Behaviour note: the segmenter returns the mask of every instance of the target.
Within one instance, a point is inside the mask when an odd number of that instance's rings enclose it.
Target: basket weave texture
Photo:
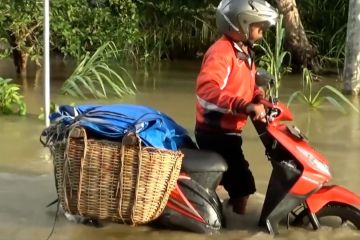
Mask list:
[[[179,151],[164,150],[151,147],[143,147],[139,138],[134,134],[130,134],[124,137],[121,143],[106,140],[88,139],[85,129],[77,127],[72,129],[66,142],[60,142],[54,145],[53,151],[56,183],[59,199],[65,211],[94,219],[108,220],[130,224],[141,224],[149,222],[159,216],[165,207],[170,194],[174,188],[180,171],[183,154]]]

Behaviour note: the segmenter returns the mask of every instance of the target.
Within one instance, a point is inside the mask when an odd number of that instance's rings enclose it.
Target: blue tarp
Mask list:
[[[135,131],[142,140],[145,145],[160,148],[175,150],[189,137],[186,130],[165,114],[157,110],[147,106],[124,104],[115,104],[111,105],[83,105],[73,106],[64,105],[59,107],[59,111],[51,114],[49,119],[53,122],[60,122],[65,125],[69,125],[76,124],[82,126],[92,133],[103,138],[111,140],[120,140],[128,131]]]

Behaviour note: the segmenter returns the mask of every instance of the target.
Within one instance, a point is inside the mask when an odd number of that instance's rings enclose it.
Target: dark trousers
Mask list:
[[[252,194],[256,191],[255,183],[253,175],[249,168],[249,163],[245,159],[241,146],[242,146],[242,137],[239,135],[235,135],[214,133],[210,133],[196,130],[195,134],[196,140],[199,147],[201,149],[214,151],[221,155],[224,158],[228,165],[228,170],[224,173],[222,181],[223,186],[227,190],[230,197],[234,199]]]

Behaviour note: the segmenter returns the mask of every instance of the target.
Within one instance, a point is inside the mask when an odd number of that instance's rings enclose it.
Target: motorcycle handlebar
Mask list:
[[[263,104],[265,107],[269,109],[269,111],[267,111],[267,114],[269,118],[268,120],[272,122],[273,120],[280,121],[282,120],[289,121],[293,120],[293,118],[292,114],[287,107],[287,106],[280,102],[278,102],[277,98],[273,98],[269,97],[269,99],[265,99],[265,98],[260,99],[259,103]]]
[[[267,99],[265,98],[261,98],[263,99],[260,99],[259,103],[263,104],[265,107],[269,108],[273,108],[274,106],[274,104]]]

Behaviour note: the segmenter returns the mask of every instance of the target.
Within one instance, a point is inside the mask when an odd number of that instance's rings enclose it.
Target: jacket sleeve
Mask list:
[[[208,110],[216,111],[224,113],[230,113],[234,114],[241,113],[245,113],[246,107],[249,103],[239,96],[237,96],[233,93],[224,89],[226,85],[231,71],[232,65],[231,60],[220,54],[216,54],[213,53],[205,56],[200,72],[197,79],[196,89],[197,99],[200,105],[204,108]]]

